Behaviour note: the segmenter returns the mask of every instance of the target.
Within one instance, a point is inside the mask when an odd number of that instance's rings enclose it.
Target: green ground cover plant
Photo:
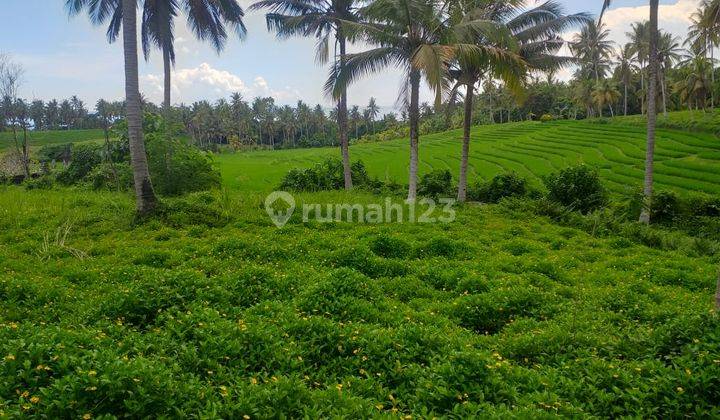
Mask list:
[[[0,416],[68,418],[133,417],[218,417],[233,418],[322,417],[549,417],[559,415],[579,417],[719,417],[720,410],[720,319],[711,311],[718,259],[683,247],[672,250],[642,245],[621,235],[597,235],[541,217],[510,200],[498,206],[463,206],[452,224],[324,224],[293,219],[281,230],[274,227],[262,208],[264,194],[199,193],[167,200],[164,215],[142,223],[133,222],[133,201],[127,194],[63,189],[30,192],[20,187],[0,187]],[[297,195],[298,202],[375,202],[378,198],[367,193],[322,192]]]

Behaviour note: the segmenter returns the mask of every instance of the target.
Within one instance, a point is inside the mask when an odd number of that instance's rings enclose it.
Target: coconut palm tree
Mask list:
[[[324,89],[336,98],[341,98],[348,86],[362,76],[380,71],[391,66],[402,68],[405,74],[404,84],[400,94],[400,99],[408,108],[410,131],[410,152],[408,202],[415,202],[417,194],[418,151],[419,133],[419,99],[420,85],[423,75],[436,96],[436,102],[439,102],[444,82],[444,64],[451,59],[454,48],[440,44],[444,29],[444,18],[441,14],[439,0],[376,0],[361,11],[367,22],[346,24],[349,29],[355,32],[374,48],[363,52],[345,55],[345,65],[334,67]]]
[[[581,62],[582,66],[582,71],[585,77],[594,77],[596,84],[607,74],[610,68],[610,58],[614,50],[614,43],[608,39],[610,32],[603,24],[598,25],[593,21],[589,21],[575,37],[570,45],[571,50]]]
[[[454,37],[460,48],[448,74],[454,83],[451,93],[451,103],[454,99],[452,93],[462,86],[465,91],[464,105],[463,140],[457,199],[461,202],[466,201],[467,187],[467,172],[475,85],[484,78],[493,79],[500,79],[512,90],[517,90],[527,71],[538,72],[554,71],[571,62],[572,58],[556,56],[564,42],[558,34],[576,24],[589,21],[588,17],[582,14],[566,16],[558,3],[550,2],[526,10],[516,4],[505,2],[497,2],[494,7],[484,7],[477,9],[468,9],[465,5],[457,4],[451,8],[451,19],[455,18]],[[468,22],[493,28],[491,32],[492,37],[484,36],[485,31],[467,30]],[[480,46],[490,54],[477,57],[477,50],[465,50],[464,44]],[[504,33],[507,37],[498,36]]]
[[[371,97],[365,111],[367,114],[370,121],[371,121],[373,134],[375,134],[375,121],[380,112],[380,108],[378,106],[374,97]]]
[[[275,31],[279,38],[285,38],[295,36],[313,36],[317,38],[316,59],[319,63],[324,64],[329,60],[330,43],[331,37],[335,38],[336,45],[339,49],[333,64],[333,73],[345,66],[347,41],[352,40],[348,33],[347,24],[358,21],[358,0],[262,0],[253,4],[249,9],[254,10],[267,9],[266,20],[268,29]],[[337,119],[344,173],[344,182],[346,190],[352,189],[352,180],[349,153],[348,125],[347,92],[345,88],[337,97]]]
[[[712,85],[707,75],[709,67],[711,67],[710,60],[701,54],[697,54],[686,57],[682,62],[681,79],[674,84],[674,90],[680,97],[681,103],[687,103],[689,109],[692,109],[694,103],[696,109],[700,108],[705,109],[706,105],[706,100],[711,89]]]
[[[649,34],[650,30],[649,21],[642,22],[636,22],[631,25],[631,31],[626,33],[628,37],[637,61],[639,65],[639,69],[641,78],[641,114],[645,114],[645,98],[647,93],[645,85],[645,73],[647,69],[647,63],[649,59]]]
[[[138,61],[137,22],[137,0],[67,0],[66,7],[71,16],[77,15],[85,9],[94,23],[99,24],[105,22],[112,12],[113,25],[122,25],[125,67],[126,115],[132,168],[133,172],[137,211],[142,217],[151,214],[157,207],[158,202],[151,181],[148,167],[143,134],[141,96],[139,90]]]
[[[659,37],[658,22],[659,0],[649,0],[650,9],[649,24],[649,38],[648,97],[647,101],[648,105],[646,155],[644,185],[643,191],[645,202],[639,219],[641,223],[649,224],[650,220],[649,206],[653,194],[654,156],[656,121],[656,98],[657,78],[659,65],[658,60],[658,41]],[[604,0],[603,6],[600,18],[601,20],[603,14],[611,4],[611,0]]]
[[[627,116],[628,108],[628,87],[632,81],[632,77],[637,67],[635,64],[635,59],[636,55],[631,44],[627,43],[617,54],[617,61],[616,74],[623,85],[623,103],[624,115]]]
[[[618,101],[621,95],[614,83],[607,79],[605,79],[598,83],[595,87],[591,94],[593,101],[600,111],[606,104],[609,108],[611,116],[615,116],[613,109],[612,104]]]
[[[667,115],[667,98],[666,79],[667,69],[671,69],[681,58],[681,52],[679,40],[678,38],[669,33],[661,33],[658,42],[658,57],[659,69],[658,67],[660,85],[663,104],[663,111],[664,115]]]
[[[360,111],[359,106],[355,105],[350,109],[349,115],[349,119],[351,122],[354,129],[355,135],[355,139],[359,139],[359,124],[362,118]]]
[[[685,44],[694,49],[702,51],[705,57],[709,57],[711,65],[710,68],[712,86],[715,86],[714,55],[714,51],[715,47],[720,46],[720,0],[704,0],[696,11],[692,14],[691,19],[692,24],[688,28],[689,32]],[[714,89],[711,89],[711,107],[714,108],[715,100],[715,94]]]

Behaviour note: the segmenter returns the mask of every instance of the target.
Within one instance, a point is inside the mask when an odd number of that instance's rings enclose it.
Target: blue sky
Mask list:
[[[92,26],[84,15],[69,19],[64,9],[65,0],[3,0],[3,23],[0,27],[0,52],[9,54],[26,69],[21,95],[29,99],[65,98],[75,94],[91,105],[99,98],[118,99],[123,95],[123,66],[121,46],[107,44],[104,34],[105,29]],[[299,98],[307,102],[330,104],[322,94],[322,87],[327,71],[314,63],[314,41],[310,39],[278,40],[266,30],[262,13],[255,12],[245,15],[249,34],[245,41],[231,40],[222,54],[218,55],[208,46],[193,40],[182,17],[178,22],[178,55],[172,101],[190,103],[199,99],[215,99],[228,96],[233,91],[241,91],[248,99],[257,96],[273,96],[278,103],[295,103]],[[395,100],[400,82],[399,72],[390,70],[359,83],[350,90],[350,103],[364,105],[371,96],[376,97],[379,104],[390,108]],[[647,16],[647,0],[616,0],[606,20],[616,41],[623,42],[625,32],[631,22]],[[679,36],[686,32],[688,15],[698,5],[698,0],[664,0],[660,12],[661,26]],[[155,52],[148,63],[141,63],[141,91],[155,102],[161,101],[162,69],[160,55]],[[559,0],[569,12],[599,12],[602,0]],[[431,100],[430,92],[423,92],[424,100]],[[241,0],[245,8],[250,0]]]

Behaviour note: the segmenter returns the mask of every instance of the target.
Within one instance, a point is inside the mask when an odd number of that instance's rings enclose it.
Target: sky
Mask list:
[[[20,94],[27,99],[61,99],[76,95],[91,107],[100,98],[111,100],[121,99],[124,94],[123,56],[121,42],[108,44],[105,37],[105,28],[93,26],[85,15],[69,18],[64,8],[65,0],[3,0],[3,23],[0,27],[0,53],[8,54],[25,68],[24,82]],[[245,18],[248,34],[245,39],[231,38],[223,52],[218,54],[208,45],[195,40],[186,25],[184,16],[179,17],[176,26],[177,61],[173,76],[173,102],[188,104],[201,99],[214,100],[229,97],[232,92],[239,91],[249,100],[256,96],[272,96],[278,104],[295,104],[300,98],[307,103],[331,106],[331,101],[321,92],[328,70],[317,65],[314,59],[314,40],[299,38],[280,40],[266,30],[263,12],[247,12]],[[390,69],[381,74],[367,77],[349,89],[349,104],[363,106],[374,96],[378,104],[387,109],[394,107],[400,85],[401,75],[400,70]],[[631,23],[648,18],[647,0],[615,0],[604,20],[611,32],[611,40],[624,44]],[[689,16],[697,7],[699,0],[660,0],[660,27],[684,39],[689,23]],[[157,103],[162,102],[162,56],[155,50],[147,63],[142,59],[140,66],[141,90],[146,97]],[[596,15],[600,10],[603,0],[558,0],[569,13],[586,12]],[[421,100],[432,102],[432,94],[424,88]],[[247,8],[252,0],[241,0],[242,7]],[[572,70],[567,70],[558,77],[568,78]],[[570,40],[573,33],[567,33],[564,38]]]

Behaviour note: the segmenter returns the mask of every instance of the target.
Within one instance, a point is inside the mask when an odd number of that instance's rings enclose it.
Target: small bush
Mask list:
[[[175,196],[191,192],[204,191],[217,188],[221,185],[221,177],[219,171],[214,168],[209,154],[189,145],[178,139],[162,134],[150,133],[146,138],[148,157],[148,163],[154,188],[160,195]]]
[[[604,206],[607,201],[607,193],[601,182],[597,171],[585,165],[579,165],[577,166],[564,169],[557,173],[552,174],[543,180],[548,190],[548,198],[553,201],[559,203],[572,210],[580,211],[584,215]]]
[[[70,164],[66,169],[59,173],[57,177],[58,181],[68,185],[77,183],[90,173],[94,167],[102,162],[102,146],[94,143],[88,143],[86,144],[78,144],[73,147],[72,152],[72,160]]]
[[[449,170],[436,170],[424,175],[418,184],[418,195],[434,198],[449,196],[453,195],[452,175]]]
[[[133,179],[132,169],[128,163],[102,163],[94,168],[86,177],[87,182],[96,190],[117,190],[124,191],[128,190],[132,187]]]
[[[661,191],[654,194],[652,198],[650,207],[651,221],[654,223],[667,224],[665,225],[671,224],[681,217],[682,211],[681,201],[676,193],[669,191]]]
[[[377,255],[386,258],[404,258],[408,256],[412,250],[412,246],[404,240],[399,238],[390,236],[385,234],[381,234],[374,238],[371,243],[371,250]]]
[[[479,182],[471,188],[468,193],[471,200],[492,203],[496,203],[503,198],[510,197],[519,197],[527,195],[528,191],[527,181],[515,173],[497,174],[493,179],[488,182]]]
[[[555,120],[555,118],[553,115],[547,114],[543,114],[540,118],[540,122],[547,123],[545,122],[550,122]]]
[[[288,172],[283,179],[280,185],[280,189],[289,191],[308,192],[312,192],[332,190],[340,190],[344,188],[344,173],[342,161],[340,159],[330,158],[307,169],[293,169]],[[365,167],[361,160],[351,164],[351,175],[354,187],[363,187],[371,183]]]
[[[26,181],[24,185],[27,190],[48,190],[53,188],[55,181],[53,177],[49,175],[45,175],[34,179],[30,179]]]

